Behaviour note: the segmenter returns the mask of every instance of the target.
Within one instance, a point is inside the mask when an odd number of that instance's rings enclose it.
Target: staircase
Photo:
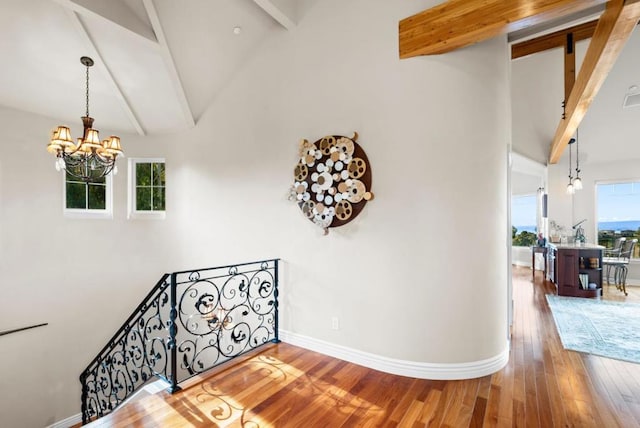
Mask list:
[[[278,258],[262,261],[164,274],[123,325],[80,375],[82,388],[81,409],[84,424],[108,414],[149,381],[158,378],[166,382],[170,393],[180,390],[180,383],[209,369],[270,342],[278,342]]]

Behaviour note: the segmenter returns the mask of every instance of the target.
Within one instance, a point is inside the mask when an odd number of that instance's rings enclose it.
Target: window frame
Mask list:
[[[113,219],[113,173],[111,173],[105,177],[105,209],[91,209],[87,208],[83,209],[77,208],[67,208],[67,174],[66,170],[61,170],[62,174],[62,178],[63,196],[62,200],[63,210],[63,216],[66,218],[89,219]]]
[[[128,219],[157,219],[164,220],[166,216],[166,162],[165,158],[152,158],[128,158],[128,196],[127,205]],[[136,175],[136,165],[142,163],[163,163],[165,167],[165,209],[163,210],[140,211],[136,209],[137,190]]]

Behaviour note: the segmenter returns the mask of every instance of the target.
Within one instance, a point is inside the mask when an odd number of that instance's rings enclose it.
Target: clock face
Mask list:
[[[336,135],[326,136],[313,143],[302,139],[299,148],[299,160],[294,169],[294,183],[291,194],[306,217],[315,224],[327,231],[329,227],[341,226],[353,220],[362,210],[367,201],[372,200],[371,183],[371,170],[368,159],[363,149],[356,143],[357,133],[352,138]]]

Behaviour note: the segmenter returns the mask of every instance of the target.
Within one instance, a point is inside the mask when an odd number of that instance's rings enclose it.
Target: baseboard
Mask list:
[[[45,428],[69,428],[80,423],[82,423],[82,415],[83,414],[79,413],[75,415],[74,415],[50,425]]]
[[[284,330],[279,330],[280,339],[284,342],[356,364],[384,372],[399,375],[424,379],[443,380],[451,380],[468,379],[480,377],[495,373],[507,364],[509,357],[509,344],[500,354],[485,360],[471,362],[446,364],[440,363],[425,363],[395,359],[365,352],[316,339]]]

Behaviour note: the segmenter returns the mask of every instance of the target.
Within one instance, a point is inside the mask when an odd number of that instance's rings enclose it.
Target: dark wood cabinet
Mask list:
[[[562,296],[587,297],[597,297],[602,295],[602,247],[595,245],[587,245],[585,246],[575,245],[566,245],[550,246],[550,250],[547,255],[554,258],[553,262],[549,261],[550,277],[556,285],[558,294]],[[595,284],[596,289],[588,289],[588,284]],[[583,275],[583,281],[579,278]]]

